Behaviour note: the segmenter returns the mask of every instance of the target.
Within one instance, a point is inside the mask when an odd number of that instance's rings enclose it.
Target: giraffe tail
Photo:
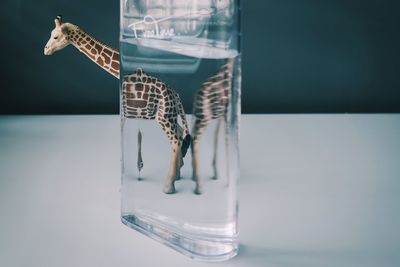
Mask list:
[[[187,153],[188,149],[191,145],[192,139],[189,133],[188,122],[187,124],[186,116],[182,103],[178,94],[176,94],[176,99],[178,108],[178,112],[182,122],[183,126],[183,141],[181,149],[182,158],[185,157],[186,153]]]
[[[190,134],[187,134],[184,139],[182,145],[181,151],[182,155],[182,157],[186,157],[185,156],[188,150],[191,145],[192,139]]]

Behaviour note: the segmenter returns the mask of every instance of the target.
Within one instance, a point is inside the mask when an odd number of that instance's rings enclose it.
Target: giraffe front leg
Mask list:
[[[168,174],[165,180],[163,192],[167,194],[172,194],[176,192],[174,184],[175,181],[179,175],[179,168],[180,160],[179,162],[180,154],[180,150],[179,143],[177,142],[172,145],[172,153],[170,165]]]
[[[200,183],[199,165],[198,154],[198,148],[199,144],[198,139],[194,139],[192,143],[192,162],[193,174],[192,178],[194,182],[195,180],[195,186],[194,193],[197,194],[202,194],[202,187]]]
[[[138,174],[138,178],[136,179],[140,180],[142,179],[141,175],[141,171],[144,165],[143,162],[141,150],[142,146],[142,134],[140,130],[138,132],[138,153],[137,162]]]

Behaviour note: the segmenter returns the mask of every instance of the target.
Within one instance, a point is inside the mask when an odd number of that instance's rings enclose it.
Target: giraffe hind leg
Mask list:
[[[195,186],[194,193],[197,194],[202,194],[203,191],[201,182],[200,181],[199,160],[199,143],[201,135],[203,134],[207,125],[209,120],[208,119],[203,117],[204,118],[196,118],[194,125],[193,131],[192,150],[192,164],[193,174],[192,178],[195,182]]]

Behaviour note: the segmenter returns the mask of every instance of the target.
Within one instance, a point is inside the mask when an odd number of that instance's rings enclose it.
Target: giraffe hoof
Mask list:
[[[174,186],[173,184],[171,185],[165,186],[163,190],[164,193],[167,194],[174,194],[176,191]]]
[[[194,192],[196,195],[200,195],[204,192],[203,191],[201,187],[197,185],[194,190]]]

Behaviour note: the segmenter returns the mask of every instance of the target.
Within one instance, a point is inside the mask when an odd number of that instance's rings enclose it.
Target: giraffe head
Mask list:
[[[69,23],[62,23],[62,19],[60,15],[55,18],[55,28],[52,30],[50,38],[46,45],[44,49],[44,54],[46,55],[50,55],[57,51],[62,49],[66,47],[66,46],[70,44],[69,37]]]

